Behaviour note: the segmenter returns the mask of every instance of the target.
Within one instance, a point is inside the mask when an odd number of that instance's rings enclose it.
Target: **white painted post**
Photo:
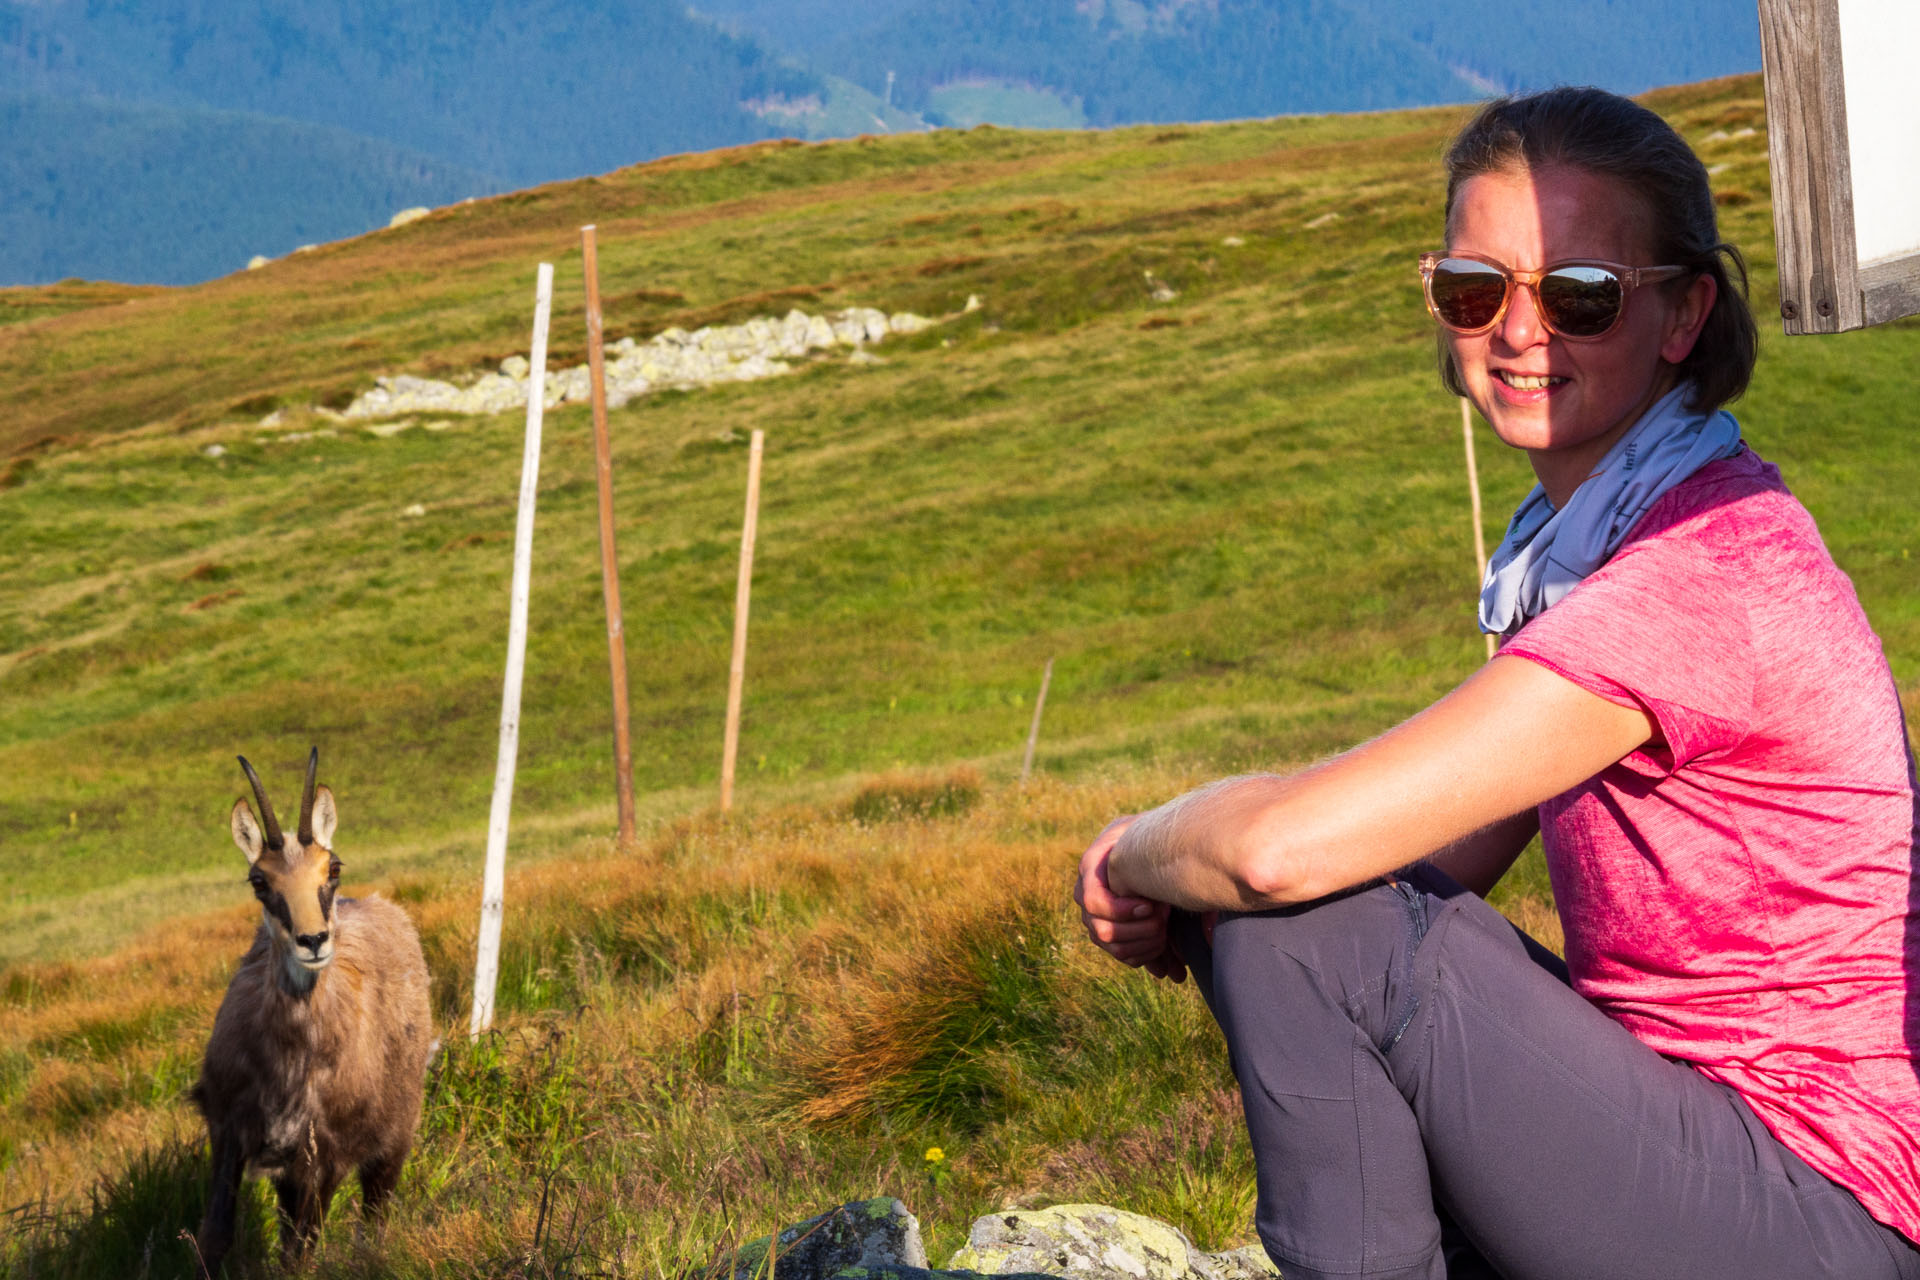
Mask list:
[[[544,384],[553,274],[553,265],[541,262],[537,272],[536,305],[528,379],[528,401],[511,592],[510,624],[496,769],[489,827],[469,1038],[475,1039],[492,1024],[503,918],[504,864],[517,756],[517,744],[529,607],[532,545],[544,403]]]
[[[1476,582],[1476,588],[1485,581],[1487,566],[1487,554],[1485,549],[1481,498],[1477,475],[1470,403],[1463,396],[1460,400],[1466,468],[1468,476],[1474,545],[1479,576]],[[1497,640],[1492,634],[1485,634],[1487,657],[1492,658],[1497,653]]]
[[[720,807],[723,813],[729,811],[732,805],[742,704],[753,557],[756,537],[764,432],[757,429],[751,433],[747,494],[736,593],[736,615],[729,681],[729,691],[724,740]]]
[[[1053,659],[1049,658],[1043,671],[1043,676],[1036,702],[1026,746],[1020,781],[1023,787],[1028,781],[1035,755],[1045,702],[1053,668]]]

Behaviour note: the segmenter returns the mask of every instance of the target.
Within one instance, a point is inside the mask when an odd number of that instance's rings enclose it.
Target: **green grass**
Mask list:
[[[191,290],[14,297],[0,339],[13,410],[0,436],[0,828],[0,1175],[71,1192],[0,1246],[40,1275],[137,1274],[192,1216],[196,1125],[179,1100],[250,910],[225,825],[245,752],[287,811],[309,742],[338,798],[348,885],[385,887],[421,921],[441,1028],[463,1027],[501,680],[521,424],[511,416],[398,433],[291,437],[381,372],[457,372],[524,349],[534,261],[560,263],[554,351],[571,359],[581,343],[575,227],[597,221],[612,333],[857,303],[961,317],[883,346],[884,365],[816,364],[785,380],[638,400],[611,417],[644,856],[616,854],[590,423],[577,408],[547,416],[499,1034],[437,1060],[422,1143],[386,1237],[330,1232],[319,1275],[650,1274],[875,1191],[907,1198],[949,1251],[971,1217],[1017,1199],[1098,1198],[1174,1218],[1211,1246],[1244,1239],[1251,1171],[1216,1038],[1191,997],[1094,964],[1062,902],[1071,861],[1104,819],[1222,771],[1286,766],[1343,748],[1429,702],[1481,662],[1456,406],[1439,391],[1411,262],[1438,238],[1439,154],[1459,109],[1037,136],[998,129],[715,153],[499,198]],[[1911,384],[1920,326],[1910,321],[1836,338],[1783,340],[1770,322],[1742,424],[1814,512],[1880,633],[1905,696],[1920,677]],[[751,429],[768,431],[737,816],[714,817],[745,450]],[[1753,261],[1757,313],[1777,307],[1763,137],[1713,146],[1727,234]],[[1689,138],[1762,120],[1750,77],[1656,96]],[[1531,476],[1481,432],[1490,535]],[[1012,786],[1046,661],[1055,661],[1033,788]],[[1541,910],[1550,893],[1536,853],[1502,887],[1507,908]],[[944,1183],[922,1158],[936,1144],[952,1155]],[[274,406],[294,408],[288,428],[255,425]],[[243,1265],[265,1268],[264,1221]]]
[[[874,771],[972,760],[991,779],[1014,769],[1042,665],[1057,659],[1039,767],[1073,777],[1124,761],[1211,770],[1307,760],[1383,728],[1464,677],[1479,659],[1455,409],[1436,387],[1411,258],[1437,234],[1436,157],[1455,110],[1092,134],[952,133],[723,153],[467,205],[425,222],[231,280],[6,328],[0,349],[21,392],[20,434],[73,429],[69,411],[37,402],[52,374],[96,405],[83,443],[37,448],[0,510],[0,846],[11,883],[0,958],[77,954],[122,942],[156,901],[172,909],[225,891],[238,865],[223,832],[244,751],[285,795],[311,742],[341,802],[343,858],[371,875],[477,867],[493,764],[521,425],[512,415],[380,439],[357,429],[297,442],[250,424],[270,404],[300,404],[347,347],[361,370],[460,367],[522,346],[532,253],[561,258],[556,350],[577,341],[577,278],[563,230],[598,206],[645,198],[648,225],[601,216],[605,292],[645,297],[612,328],[791,306],[780,289],[943,314],[979,293],[984,309],[887,348],[880,368],[822,364],[779,382],[644,399],[612,415],[638,787],[656,821],[703,802],[716,788],[746,432],[769,432],[742,758],[744,803],[808,797]],[[1905,437],[1916,327],[1906,322],[1862,334],[1785,341],[1769,330],[1744,425],[1816,512],[1910,688],[1920,650],[1908,497],[1920,473]],[[575,408],[548,417],[516,816],[516,857],[611,828],[609,726],[588,416]],[[1690,136],[1758,116],[1752,80],[1668,95]],[[1727,232],[1754,260],[1756,310],[1774,306],[1768,208],[1755,199],[1727,207]],[[1530,481],[1523,461],[1482,436],[1488,511],[1508,510]],[[1710,149],[1731,188],[1765,191],[1764,139]],[[119,434],[157,380],[187,399],[166,428]],[[1154,303],[1146,272],[1179,292]]]

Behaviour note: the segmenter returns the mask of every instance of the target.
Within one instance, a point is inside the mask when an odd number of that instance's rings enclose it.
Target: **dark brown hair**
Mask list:
[[[1642,203],[1648,213],[1654,261],[1645,265],[1681,265],[1716,279],[1716,301],[1690,354],[1678,365],[1678,377],[1695,385],[1688,402],[1695,411],[1713,410],[1743,394],[1757,355],[1757,327],[1746,300],[1747,270],[1739,250],[1719,238],[1713,199],[1706,168],[1681,137],[1656,113],[1626,98],[1596,88],[1561,87],[1521,97],[1504,97],[1487,103],[1453,141],[1446,154],[1448,227],[1461,186],[1473,176],[1519,169],[1536,171],[1561,164],[1615,181]],[[1462,396],[1465,390],[1442,334],[1440,374],[1449,391]],[[1691,277],[1681,277],[1666,288],[1685,289]],[[1738,272],[1741,288],[1734,290],[1729,265]]]

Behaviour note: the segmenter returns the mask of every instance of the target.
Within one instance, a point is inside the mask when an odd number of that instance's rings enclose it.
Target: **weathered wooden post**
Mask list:
[[[1485,582],[1487,567],[1487,555],[1485,550],[1482,508],[1472,427],[1471,405],[1463,396],[1460,401],[1466,469],[1468,478],[1473,536],[1478,574],[1476,590]],[[1497,639],[1490,633],[1485,635],[1487,655],[1490,660],[1497,653]]]
[[[602,316],[597,276],[596,227],[590,224],[581,228],[586,296],[586,321],[599,508],[600,548],[611,679],[619,842],[625,846],[635,841],[635,808],[632,778],[627,671],[615,536],[611,462],[605,386]]]
[[[1029,779],[1036,750],[1045,702],[1050,683],[1054,660],[1050,657],[1045,665],[1030,727],[1020,778],[1021,786],[1025,785]]]
[[[739,725],[742,705],[752,569],[756,532],[764,438],[764,431],[756,429],[751,433],[747,493],[736,592],[736,612],[730,672],[721,784],[721,811],[729,811],[732,804],[738,749]]]

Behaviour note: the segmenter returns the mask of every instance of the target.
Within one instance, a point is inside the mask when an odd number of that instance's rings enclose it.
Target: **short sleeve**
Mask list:
[[[1747,737],[1753,716],[1754,656],[1748,608],[1737,583],[1706,547],[1684,536],[1691,521],[1628,546],[1556,604],[1530,621],[1499,652],[1531,660],[1607,700],[1646,710],[1660,728],[1674,769],[1708,754],[1729,749]]]

